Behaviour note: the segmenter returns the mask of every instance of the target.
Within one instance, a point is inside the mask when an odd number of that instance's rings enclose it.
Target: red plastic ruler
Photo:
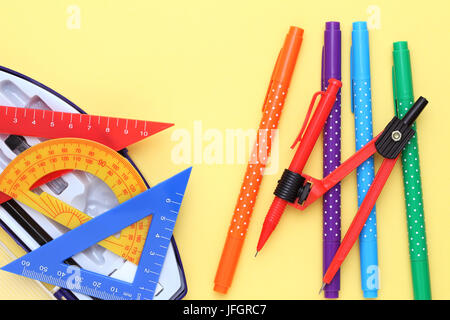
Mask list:
[[[95,141],[105,145],[117,151],[121,150],[132,144],[174,125],[171,123],[167,123],[102,116],[45,110],[14,107],[0,106],[0,133],[12,135],[27,136],[37,137],[50,139],[63,138],[80,138]],[[37,182],[35,187],[43,184],[67,172],[67,171],[54,173]],[[11,199],[11,198],[4,193],[0,193],[0,204]]]

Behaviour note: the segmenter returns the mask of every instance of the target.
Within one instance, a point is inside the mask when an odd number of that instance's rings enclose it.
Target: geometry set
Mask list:
[[[81,114],[72,107],[68,108],[66,101],[58,101],[64,111],[52,110],[40,96],[60,100],[59,96],[36,82],[16,76],[14,72],[3,69],[5,79],[0,82],[0,91],[16,106],[12,107],[0,106],[0,130],[2,141],[0,152],[0,163],[2,170],[0,177],[0,201],[4,211],[1,216],[2,226],[29,253],[2,267],[3,270],[43,282],[54,286],[52,293],[59,299],[132,299],[142,300],[163,299],[180,299],[185,293],[185,279],[172,235],[190,175],[190,168],[150,188],[126,155],[126,147],[171,126],[173,124]],[[31,251],[34,242],[38,243]],[[34,94],[31,98],[26,92]]]

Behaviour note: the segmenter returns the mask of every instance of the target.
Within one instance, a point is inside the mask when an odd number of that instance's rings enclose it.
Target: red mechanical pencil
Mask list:
[[[319,136],[331,110],[336,100],[337,94],[342,85],[341,81],[334,79],[329,79],[326,92],[319,91],[314,95],[312,100],[302,128],[299,135],[292,146],[292,150],[299,142],[299,146],[289,167],[289,170],[285,170],[281,179],[285,180],[287,184],[295,184],[298,180],[293,176],[300,176]],[[297,193],[292,193],[286,188],[277,188],[274,193],[276,195],[265,219],[257,247],[257,253],[260,251],[273,231],[276,227],[288,203],[284,198],[291,198],[293,203],[299,196]],[[307,128],[306,127],[316,99],[320,95],[322,95],[318,105],[311,119]]]

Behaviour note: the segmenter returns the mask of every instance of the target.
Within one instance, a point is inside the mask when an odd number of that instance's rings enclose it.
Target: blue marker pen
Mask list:
[[[352,108],[355,118],[355,142],[357,151],[365,145],[373,138],[372,121],[371,98],[370,60],[369,53],[369,36],[366,22],[354,22],[352,33],[351,64],[351,90]],[[378,266],[377,241],[376,215],[374,207],[359,237],[360,251],[361,284],[363,292],[364,298],[376,298],[378,294],[379,283]],[[357,178],[358,206],[360,206],[374,178],[374,159],[371,157],[357,168]]]

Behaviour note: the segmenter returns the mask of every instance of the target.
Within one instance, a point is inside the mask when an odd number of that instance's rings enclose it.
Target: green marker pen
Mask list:
[[[425,224],[419,159],[418,145],[416,125],[412,126],[416,133],[403,150],[402,155],[402,163],[406,208],[408,231],[412,278],[414,293],[414,299],[419,300],[431,300],[431,293]],[[402,41],[393,43],[393,85],[395,112],[398,117],[402,118],[413,105],[414,101],[410,56],[407,42]]]

